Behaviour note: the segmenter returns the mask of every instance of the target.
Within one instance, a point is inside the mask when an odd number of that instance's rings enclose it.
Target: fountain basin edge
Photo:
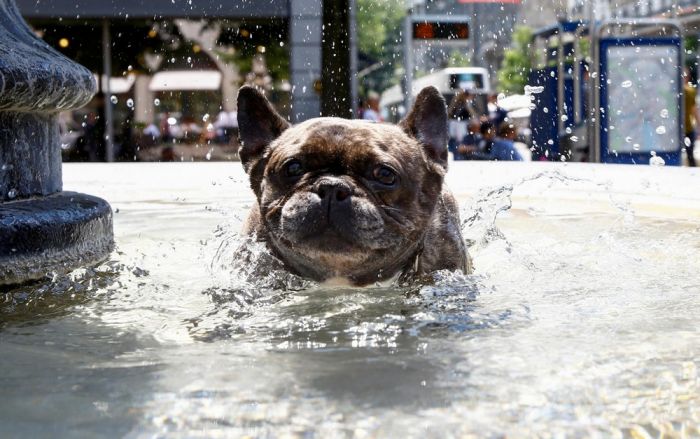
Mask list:
[[[54,272],[68,272],[80,266],[95,264],[105,259],[114,248],[111,207],[104,199],[76,192],[60,192],[49,196],[7,202],[0,204],[0,285],[10,285],[42,278]]]

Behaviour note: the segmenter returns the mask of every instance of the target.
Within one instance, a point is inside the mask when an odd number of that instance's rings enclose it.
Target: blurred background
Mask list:
[[[416,91],[429,84],[439,88],[450,105],[450,147],[454,160],[530,160],[639,163],[694,164],[695,125],[700,121],[695,105],[700,35],[700,8],[698,1],[638,0],[349,0],[320,2],[308,0],[252,0],[229,2],[202,0],[170,0],[98,2],[87,0],[17,0],[18,7],[37,35],[66,56],[88,67],[94,74],[100,90],[87,107],[60,115],[64,161],[170,161],[237,160],[236,92],[245,83],[261,88],[282,115],[294,122],[322,115],[395,122],[404,115]]]

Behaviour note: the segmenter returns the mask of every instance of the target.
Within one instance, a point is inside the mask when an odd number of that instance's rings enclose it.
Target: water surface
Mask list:
[[[311,437],[504,437],[551,436],[598,437],[655,437],[665,432],[699,436],[698,366],[700,353],[700,196],[697,192],[698,174],[694,170],[639,167],[535,164],[455,163],[448,178],[461,203],[464,231],[477,267],[474,274],[437,273],[434,285],[397,288],[327,289],[277,270],[261,248],[246,243],[236,234],[252,196],[238,164],[213,164],[158,164],[65,165],[65,187],[105,197],[113,206],[118,249],[105,264],[6,292],[0,308],[0,437],[275,437],[289,435]],[[248,264],[236,262],[235,249],[247,248]]]

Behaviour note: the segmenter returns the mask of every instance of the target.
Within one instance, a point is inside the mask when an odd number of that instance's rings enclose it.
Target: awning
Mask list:
[[[182,71],[162,71],[155,74],[150,82],[149,89],[152,91],[172,91],[195,90],[218,90],[221,85],[222,76],[220,72],[216,70],[184,70]]]
[[[131,74],[124,77],[111,77],[109,81],[110,94],[121,94],[129,92],[133,85],[136,79],[136,75]],[[94,74],[96,82],[98,80],[98,76]],[[106,79],[106,75],[102,75],[103,81]]]

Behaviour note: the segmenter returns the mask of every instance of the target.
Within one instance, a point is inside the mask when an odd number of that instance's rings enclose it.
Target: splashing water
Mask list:
[[[103,266],[4,292],[5,303],[0,309],[0,367],[5,371],[0,409],[1,436],[36,436],[33,425],[52,425],[88,436],[191,436],[205,430],[210,437],[305,435],[410,436],[418,424],[427,436],[455,435],[500,436],[642,436],[669,430],[697,433],[699,332],[696,316],[700,308],[699,262],[688,255],[699,254],[700,200],[693,198],[691,171],[652,168],[455,163],[448,174],[449,184],[462,204],[463,231],[475,263],[475,274],[436,272],[432,283],[389,287],[328,289],[290,274],[259,242],[236,233],[251,202],[244,174],[229,164],[150,165],[127,182],[98,166],[66,167],[66,188],[102,188],[114,206],[118,251]],[[52,411],[23,409],[37,401],[51,405]],[[682,212],[668,197],[683,201]]]

